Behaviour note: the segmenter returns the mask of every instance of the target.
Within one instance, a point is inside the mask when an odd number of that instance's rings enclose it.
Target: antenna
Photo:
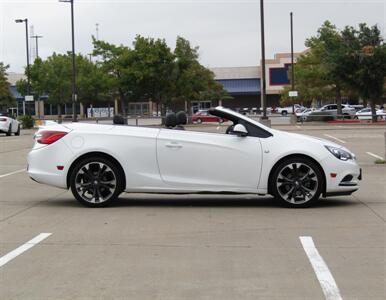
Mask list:
[[[30,25],[30,37],[29,37],[31,42],[29,43],[30,47],[30,50],[29,54],[30,52],[30,57],[31,61],[35,61],[33,60],[37,58],[35,56],[34,58],[36,51],[36,49],[34,43],[31,41],[33,36],[34,36],[34,26],[32,25]]]
[[[96,28],[96,40],[99,40],[99,23],[97,23],[95,24]]]

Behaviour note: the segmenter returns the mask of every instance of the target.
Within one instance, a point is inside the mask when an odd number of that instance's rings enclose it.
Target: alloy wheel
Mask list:
[[[277,178],[276,183],[277,190],[282,199],[292,204],[303,204],[309,201],[314,197],[317,192],[319,183],[318,182],[318,177],[316,173],[308,164],[295,162],[286,165],[282,168],[278,174]]]
[[[107,164],[100,162],[89,162],[80,168],[77,173],[75,177],[75,187],[76,191],[81,198],[85,201],[91,203],[101,203],[105,202],[111,198],[115,192],[117,188],[117,181],[116,176],[114,172]]]

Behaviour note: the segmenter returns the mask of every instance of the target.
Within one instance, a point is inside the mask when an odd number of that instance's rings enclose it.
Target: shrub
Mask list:
[[[34,127],[34,120],[32,116],[30,115],[22,115],[18,117],[18,119],[21,123],[23,129],[29,129]]]

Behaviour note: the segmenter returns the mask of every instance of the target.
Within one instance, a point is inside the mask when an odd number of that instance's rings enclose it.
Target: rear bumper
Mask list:
[[[9,129],[9,125],[5,124],[0,124],[0,132],[5,133],[7,133]]]
[[[28,169],[27,171],[32,180],[42,183],[61,188],[67,189],[66,177],[70,162],[73,156],[73,154],[64,142],[59,140],[53,144],[33,150],[28,154]],[[59,170],[57,166],[64,166],[64,170]]]

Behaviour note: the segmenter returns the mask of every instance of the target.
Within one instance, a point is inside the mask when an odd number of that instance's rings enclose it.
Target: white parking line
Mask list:
[[[366,152],[367,154],[381,160],[383,160],[383,157],[377,155],[371,152]]]
[[[337,141],[341,142],[342,143],[346,143],[346,141],[342,140],[331,135],[325,134],[323,135],[327,137],[328,137]]]
[[[26,169],[19,169],[21,170],[14,171],[6,174],[0,175],[0,178],[6,177],[12,175],[26,171]]]
[[[312,237],[308,236],[301,236],[299,238],[305,251],[312,266],[322,289],[326,299],[329,300],[342,300],[340,292],[334,279],[328,267],[319,253],[314,244]]]
[[[1,267],[18,256],[34,246],[51,235],[53,233],[41,233],[26,243],[22,245],[14,250],[1,257],[0,258],[0,267]]]
[[[0,139],[0,143],[4,143],[14,141],[23,141],[19,139]]]

